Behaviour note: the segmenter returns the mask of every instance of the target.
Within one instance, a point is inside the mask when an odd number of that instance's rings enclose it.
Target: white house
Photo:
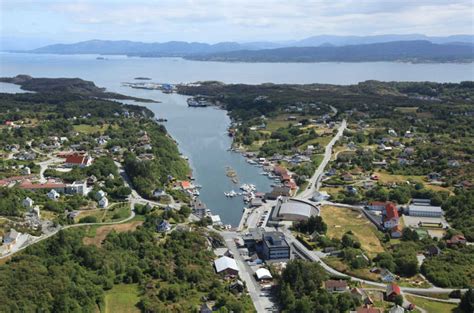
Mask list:
[[[28,197],[24,199],[22,204],[25,208],[29,209],[33,207],[34,201],[30,198]]]
[[[60,198],[60,194],[54,189],[52,189],[47,195],[49,199],[54,200],[56,200]]]
[[[258,268],[260,269],[256,270],[255,274],[257,278],[257,280],[271,280],[272,278],[272,276],[269,270],[265,268]]]
[[[105,197],[106,195],[106,193],[104,191],[100,190],[98,191],[97,192],[95,196],[96,199],[99,200]]]
[[[169,222],[165,220],[163,220],[157,227],[157,231],[160,232],[166,232],[170,230],[171,228],[171,226]]]
[[[30,167],[27,166],[25,167],[21,170],[21,174],[24,175],[29,175],[31,174],[31,170]]]
[[[7,246],[8,249],[17,242],[18,238],[20,237],[21,233],[17,232],[15,229],[11,229],[8,233],[6,233],[3,239],[3,244]]]
[[[222,256],[214,261],[214,265],[217,273],[224,273],[228,275],[234,276],[238,274],[239,270],[237,264],[235,260],[231,258],[226,256]]]
[[[102,197],[98,202],[99,207],[101,208],[105,208],[107,207],[109,203],[107,198],[106,197]]]
[[[37,216],[37,218],[41,218],[40,211],[40,210],[39,206],[36,206],[32,208],[31,212]]]
[[[213,225],[222,225],[222,222],[219,215],[211,215],[210,217]]]

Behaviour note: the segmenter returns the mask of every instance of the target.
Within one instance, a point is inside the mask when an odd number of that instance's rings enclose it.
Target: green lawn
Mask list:
[[[104,133],[106,129],[110,126],[108,124],[100,125],[93,125],[82,124],[78,125],[75,125],[73,126],[74,130],[80,133],[89,134],[100,132],[100,133]]]
[[[104,222],[117,221],[122,220],[130,216],[130,207],[129,203],[118,203],[112,205],[107,209],[104,218],[103,216],[103,220]]]
[[[440,302],[426,299],[414,296],[408,295],[406,297],[407,301],[416,305],[416,307],[419,307],[426,310],[427,312],[432,313],[444,313],[455,312],[457,305],[453,304]]]
[[[139,301],[139,292],[137,284],[126,285],[128,284],[119,284],[121,285],[116,285],[110,290],[106,292],[105,297],[105,313],[131,313],[140,312],[136,305]]]
[[[361,213],[350,209],[326,205],[321,208],[321,216],[328,227],[327,236],[330,238],[336,238],[340,239],[349,230],[353,232],[356,238],[360,241],[362,248],[370,259],[377,254],[385,251],[378,237],[378,231],[374,225]]]

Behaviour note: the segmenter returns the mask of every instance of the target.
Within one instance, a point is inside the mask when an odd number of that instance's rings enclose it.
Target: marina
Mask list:
[[[155,100],[158,103],[139,103],[132,101],[122,101],[126,103],[143,105],[153,111],[157,117],[167,119],[166,127],[172,137],[178,142],[181,153],[189,158],[195,180],[204,187],[199,190],[199,198],[213,214],[219,215],[224,224],[238,225],[242,215],[242,196],[228,198],[223,194],[237,188],[238,182],[231,181],[223,169],[230,165],[238,175],[238,181],[256,184],[258,192],[269,192],[273,187],[283,185],[271,175],[261,175],[262,168],[256,166],[259,162],[254,156],[250,161],[239,153],[228,151],[232,145],[232,137],[231,122],[226,111],[217,109],[213,106],[202,107],[198,110],[190,109],[187,102],[188,97],[177,94],[169,90],[160,91],[163,86],[210,80],[221,81],[225,83],[315,83],[352,84],[370,79],[385,80],[436,80],[446,82],[457,82],[471,79],[473,70],[468,64],[418,64],[386,62],[334,63],[310,63],[306,64],[294,63],[234,63],[198,62],[174,58],[130,58],[122,56],[111,56],[105,61],[96,61],[97,55],[62,55],[2,53],[4,61],[1,68],[1,76],[15,76],[22,73],[38,77],[80,77],[94,82],[97,86],[104,87],[109,91],[131,96]],[[152,80],[131,82],[137,77],[153,77],[153,80],[166,83],[150,85]],[[4,83],[1,90],[17,90],[23,93],[18,86]],[[353,75],[346,75],[349,71]]]

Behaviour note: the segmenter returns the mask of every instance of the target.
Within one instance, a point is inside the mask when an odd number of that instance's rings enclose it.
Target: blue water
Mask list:
[[[76,77],[93,81],[99,86],[119,93],[162,101],[156,104],[144,104],[158,116],[169,119],[166,126],[170,134],[177,140],[181,152],[189,158],[198,184],[202,185],[201,198],[215,214],[219,214],[224,222],[237,226],[244,205],[241,198],[227,199],[223,193],[237,188],[225,174],[225,166],[230,166],[236,170],[241,183],[253,183],[263,192],[270,190],[271,181],[259,174],[261,169],[248,164],[241,155],[227,151],[231,144],[231,139],[225,134],[230,121],[225,111],[214,108],[189,108],[186,103],[186,97],[174,94],[164,94],[158,91],[135,89],[121,86],[121,82],[134,82],[134,77],[143,76],[152,78],[152,82],[166,82],[173,83],[217,80],[229,83],[242,83],[255,84],[267,82],[282,83],[316,83],[351,84],[370,79],[389,81],[421,81],[458,82],[466,80],[474,80],[474,64],[416,64],[383,62],[365,63],[313,63],[309,64],[289,63],[229,63],[188,61],[174,58],[129,58],[121,56],[107,57],[107,60],[97,60],[95,55],[76,55],[68,56],[0,53],[0,76],[14,76],[20,74],[26,74],[36,77]],[[0,84],[0,91],[19,93],[20,89],[9,84]]]

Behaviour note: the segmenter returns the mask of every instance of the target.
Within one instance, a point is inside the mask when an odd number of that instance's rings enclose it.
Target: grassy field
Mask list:
[[[453,304],[440,302],[426,299],[414,296],[408,295],[406,295],[406,299],[411,303],[415,304],[416,306],[426,310],[427,312],[432,313],[442,313],[455,312],[457,305]]]
[[[304,143],[299,146],[300,149],[306,149],[308,145],[316,145],[318,144],[323,147],[327,146],[327,145],[331,140],[333,138],[332,135],[330,136],[323,136],[312,139]]]
[[[344,264],[341,260],[335,257],[325,257],[324,262],[333,268],[340,272],[345,273],[349,275],[367,280],[374,281],[378,281],[379,275],[374,273],[371,273],[369,269],[368,268],[356,269],[350,269],[348,265]]]
[[[335,197],[336,197],[339,192],[344,190],[344,187],[327,187],[325,186],[320,189],[321,191],[325,191],[326,192],[334,198]]]
[[[131,221],[133,222],[122,223],[124,224],[109,225],[99,226],[93,225],[95,226],[89,226],[86,235],[83,239],[83,243],[87,245],[94,245],[100,247],[103,241],[106,237],[111,231],[122,232],[132,231],[136,229],[140,225],[144,223],[141,221]]]
[[[105,132],[108,128],[109,126],[108,124],[100,125],[93,125],[82,124],[78,125],[74,125],[73,127],[75,131],[80,133],[89,134],[100,132],[101,134]]]
[[[130,205],[127,203],[117,203],[110,205],[108,209],[94,209],[82,211],[78,217],[76,217],[76,222],[83,218],[87,216],[93,216],[97,218],[97,222],[113,222],[122,220],[130,216]]]
[[[351,230],[361,243],[363,250],[367,252],[368,257],[372,258],[377,254],[384,251],[384,250],[377,235],[377,228],[361,213],[350,209],[331,206],[323,206],[321,210],[321,215],[328,228],[327,235],[331,238],[341,238],[347,231]]]
[[[384,172],[374,172],[374,175],[377,175],[379,178],[379,182],[383,184],[390,183],[403,183],[407,181],[411,181],[423,183],[423,176],[407,175],[394,175]]]
[[[92,216],[96,217],[98,222],[102,222],[102,220],[106,212],[106,210],[100,209],[91,209],[93,210],[89,210],[81,211],[79,215],[75,218],[75,222],[77,222],[81,219],[87,216]]]
[[[105,299],[105,313],[130,313],[141,312],[136,306],[139,301],[139,291],[137,285],[133,285],[119,284],[121,285],[116,285],[110,290],[106,292]]]
[[[379,182],[383,184],[394,183],[403,183],[407,181],[412,181],[418,183],[423,183],[425,187],[425,188],[430,189],[434,191],[445,191],[450,193],[450,194],[454,193],[449,189],[438,185],[434,185],[430,184],[425,181],[424,176],[408,175],[394,175],[384,172],[375,172],[374,175],[378,175],[379,177]]]
[[[285,115],[286,116],[281,116],[267,120],[267,122],[265,130],[272,132],[273,132],[280,128],[284,128],[288,126],[290,124],[295,124],[299,122],[295,121],[289,121],[287,120],[287,116]]]
[[[418,108],[419,107],[399,107],[395,108],[395,112],[396,111],[404,113],[416,113]]]
[[[116,221],[122,220],[130,216],[130,205],[127,203],[118,203],[112,205],[107,209],[103,218],[104,223],[105,222]]]

